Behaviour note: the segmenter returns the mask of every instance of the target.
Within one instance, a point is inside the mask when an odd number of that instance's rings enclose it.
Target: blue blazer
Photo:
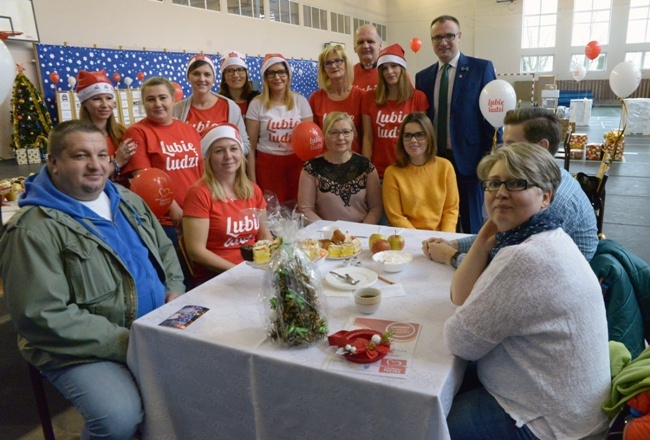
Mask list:
[[[481,158],[491,151],[495,129],[483,116],[480,110],[479,101],[480,94],[485,85],[496,79],[496,73],[492,61],[466,56],[461,53],[456,71],[450,107],[450,137],[453,147],[454,159],[458,170],[462,176],[476,176],[476,168]],[[428,99],[429,107],[427,114],[431,121],[435,122],[435,109],[433,94],[439,63],[436,63],[417,73],[415,78],[416,88],[424,92]],[[501,143],[502,139],[501,134],[503,129],[499,128],[497,143]]]

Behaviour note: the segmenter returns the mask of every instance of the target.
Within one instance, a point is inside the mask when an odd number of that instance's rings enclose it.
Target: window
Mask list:
[[[228,13],[239,15],[261,19],[264,19],[264,0],[227,0]]]
[[[574,10],[572,36],[571,46],[584,46],[590,41],[597,41],[602,45],[608,44],[609,38],[609,25],[611,17],[611,0],[575,0],[574,5]]]
[[[299,25],[299,3],[289,0],[269,0],[270,20],[290,24]]]
[[[303,16],[304,26],[324,30],[328,30],[327,19],[327,11],[322,9],[306,5],[303,5]]]
[[[631,0],[629,13],[629,17],[626,44],[636,43],[646,43],[650,42],[650,0]]]
[[[220,11],[220,0],[172,0],[172,3],[180,5],[189,6],[203,9],[216,11]]]
[[[523,2],[523,24],[521,48],[527,48],[554,47],[556,38],[557,6],[557,0],[527,0]]]
[[[553,72],[553,68],[554,58],[552,55],[541,55],[537,56],[522,56],[521,61],[520,71],[524,73],[548,73]]]
[[[386,27],[387,26],[383,25],[377,23],[373,23],[373,24],[376,28],[382,40],[382,41],[386,41],[387,36]]]
[[[571,71],[578,65],[584,65],[588,71],[602,71],[606,70],[606,54],[602,53],[596,59],[592,60],[588,59],[584,53],[580,53],[576,54],[572,54],[571,61]]]
[[[353,34],[350,28],[351,24],[350,16],[347,16],[333,12],[331,12],[331,31],[336,32],[347,34]]]
[[[353,18],[353,32],[355,32],[360,26],[368,24],[372,24],[377,30],[382,41],[386,41],[387,35],[387,31],[386,26],[381,24],[375,23],[371,23],[370,21],[356,18]]]
[[[641,69],[646,70],[650,69],[650,52],[627,52],[626,54],[625,61],[629,61],[633,62],[636,67],[641,70]]]

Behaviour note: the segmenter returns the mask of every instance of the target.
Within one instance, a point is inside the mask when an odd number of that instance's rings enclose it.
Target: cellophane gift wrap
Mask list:
[[[287,217],[279,218],[269,217],[269,226],[276,237],[280,237],[280,246],[273,253],[264,277],[261,299],[266,313],[268,325],[268,336],[281,345],[292,347],[304,347],[326,337],[328,331],[326,318],[323,305],[320,300],[322,293],[320,278],[309,257],[298,245],[298,233],[302,227],[302,215],[293,213]]]

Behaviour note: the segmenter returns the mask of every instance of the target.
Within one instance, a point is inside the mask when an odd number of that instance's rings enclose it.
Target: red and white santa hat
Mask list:
[[[76,92],[80,102],[82,103],[90,98],[99,94],[114,94],[114,88],[104,70],[88,72],[89,71],[80,70],[77,76],[77,87]]]
[[[216,76],[216,69],[213,61],[209,56],[202,54],[198,54],[193,56],[192,56],[189,61],[186,70],[186,76],[190,74],[189,73],[191,67],[195,62],[200,61],[204,61],[208,63],[212,69],[214,75]]]
[[[234,140],[238,143],[243,153],[243,141],[239,131],[235,125],[228,123],[221,124],[213,126],[203,133],[201,142],[201,146],[203,157],[207,157],[211,145],[216,141],[223,138],[226,138]]]
[[[261,76],[264,77],[266,70],[271,66],[278,63],[284,63],[291,74],[292,69],[286,59],[282,54],[276,53],[272,53],[270,54],[266,54],[263,61],[261,69]]]
[[[245,56],[241,53],[237,51],[229,51],[223,56],[221,61],[220,70],[222,74],[227,67],[232,66],[240,66],[248,70],[248,66],[245,59]]]
[[[401,66],[405,69],[407,68],[404,49],[398,44],[393,44],[380,51],[377,63],[377,66],[388,63],[393,63],[397,64]]]

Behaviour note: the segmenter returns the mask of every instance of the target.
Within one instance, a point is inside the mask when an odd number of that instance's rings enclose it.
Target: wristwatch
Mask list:
[[[117,163],[117,160],[115,159],[113,159],[113,161],[115,173],[116,176],[119,176],[121,172],[121,169]]]
[[[456,253],[452,256],[450,260],[450,264],[453,268],[457,268],[458,267],[457,260],[461,253],[460,251],[456,251]]]

